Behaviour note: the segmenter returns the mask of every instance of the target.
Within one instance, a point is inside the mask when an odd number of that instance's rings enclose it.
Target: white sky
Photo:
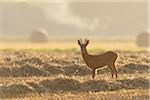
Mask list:
[[[150,33],[150,0],[148,2],[148,30]]]
[[[145,2],[149,0],[70,0],[68,1],[77,2]],[[65,2],[69,0],[67,0],[0,0],[0,2]]]
[[[70,1],[75,2],[90,2],[88,1],[93,2],[145,2],[149,0],[0,0],[1,3],[2,1],[9,2],[16,1],[33,2],[40,2],[36,4],[39,6],[41,6],[41,7],[45,12],[46,16],[47,14],[47,19],[52,20],[58,21],[58,22],[63,24],[72,25],[76,27],[81,29],[90,30],[91,32],[95,30],[98,26],[102,26],[101,28],[107,29],[108,28],[110,24],[112,19],[108,17],[106,21],[105,20],[105,24],[101,22],[103,21],[99,19],[94,18],[96,19],[90,20],[85,18],[81,18],[78,16],[72,15],[72,14],[69,10],[68,4]],[[149,21],[149,30],[150,28],[150,19]],[[51,3],[43,3],[45,2],[53,2]],[[47,6],[43,6],[42,3],[45,5]],[[2,24],[1,21],[0,19],[0,24]],[[149,11],[149,15],[150,17],[150,13]],[[150,5],[149,8],[150,10]],[[150,3],[150,0],[149,1]]]
[[[48,19],[50,20],[54,20],[59,22],[63,24],[73,25],[74,26],[81,29],[87,29],[92,31],[93,30],[99,25],[99,20],[97,19],[90,20],[88,19],[84,19],[74,15],[72,15],[69,9],[68,4],[70,2],[65,1],[67,2],[62,2],[58,3],[60,2],[51,3],[47,3],[45,7],[43,6],[40,8],[44,9],[45,13],[46,14]]]

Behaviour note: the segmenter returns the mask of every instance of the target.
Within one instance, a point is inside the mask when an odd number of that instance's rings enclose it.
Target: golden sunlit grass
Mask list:
[[[34,94],[24,98],[25,99],[33,99],[37,100],[38,99],[43,99],[41,100],[46,99],[61,100],[63,99],[64,100],[68,99],[79,100],[104,100],[108,99],[109,100],[109,99],[114,100],[133,100],[131,99],[139,100],[137,99],[147,100],[149,99],[147,90],[141,90],[138,89],[134,90],[125,90],[114,92],[107,92],[91,93],[93,92],[89,93],[84,93],[78,94],[70,93],[54,94],[43,94],[39,96],[40,95],[34,95]],[[144,97],[143,96],[143,95],[148,95]],[[138,95],[137,93],[138,91]]]
[[[0,46],[0,50],[7,50],[5,51],[12,50],[26,50],[43,51],[58,51],[73,50],[75,51],[80,49],[80,48],[77,43],[77,41],[51,41],[47,43],[38,43],[22,42],[1,42]],[[143,48],[137,47],[137,46],[133,40],[125,41],[109,40],[111,41],[104,40],[106,41],[90,41],[90,42],[87,48],[90,51],[104,51],[115,50],[120,51],[118,50],[127,51],[141,51],[145,50],[150,51],[150,48]]]
[[[60,100],[65,99],[81,99],[85,100],[90,99],[98,99],[96,100],[105,99],[120,99],[118,100],[136,99],[149,100],[149,67],[150,69],[149,62],[149,57],[148,52],[135,52],[137,51],[127,52],[122,51],[116,52],[119,54],[119,58],[116,63],[118,72],[118,79],[112,78],[107,68],[103,68],[98,71],[95,80],[92,79],[90,71],[80,57],[81,56],[78,51],[69,49],[69,52],[65,50],[61,52],[57,51],[41,51],[31,50],[31,52],[19,50],[8,50],[0,51],[1,55],[0,62],[0,98],[3,99],[43,99],[54,99]]]

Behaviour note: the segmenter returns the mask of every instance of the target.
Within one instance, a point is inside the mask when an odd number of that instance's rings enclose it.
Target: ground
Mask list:
[[[149,65],[150,57],[148,51],[115,51],[119,56],[117,60],[116,65],[118,73],[118,78],[112,78],[110,73],[107,67],[103,67],[97,71],[96,79],[92,79],[91,74],[91,70],[87,67],[82,59],[80,52],[78,50],[54,51],[48,51],[18,50],[1,50],[0,53],[0,98],[3,99],[42,99],[40,100],[47,99],[77,99],[82,99],[87,100],[96,99],[100,100],[101,99],[109,99],[111,98],[115,100],[117,99],[120,100],[136,99],[149,100],[149,73],[150,63]],[[104,50],[100,52],[95,52],[98,54],[105,52]]]

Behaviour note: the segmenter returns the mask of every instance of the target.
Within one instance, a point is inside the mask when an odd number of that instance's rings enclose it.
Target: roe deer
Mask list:
[[[85,41],[83,44],[82,42],[81,38],[79,41],[78,39],[78,44],[80,45],[83,59],[87,65],[92,71],[92,77],[94,80],[96,68],[97,69],[107,65],[111,72],[113,78],[114,73],[116,77],[117,79],[117,71],[115,67],[115,62],[118,56],[117,55],[117,54],[111,51],[109,51],[100,55],[90,55],[87,51],[86,47],[89,43],[89,40],[85,40]]]

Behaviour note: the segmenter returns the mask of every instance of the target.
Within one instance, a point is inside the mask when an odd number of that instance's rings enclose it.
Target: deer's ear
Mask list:
[[[86,40],[85,46],[87,46],[89,44],[89,40]]]
[[[78,40],[78,45],[81,45],[80,40]]]

